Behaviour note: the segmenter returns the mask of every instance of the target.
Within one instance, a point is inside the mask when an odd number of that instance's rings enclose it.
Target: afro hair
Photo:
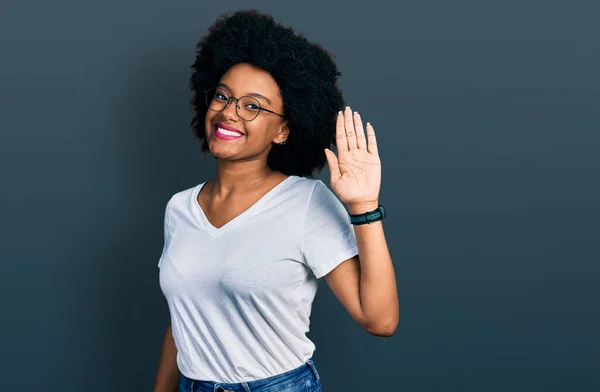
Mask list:
[[[194,135],[202,144],[202,151],[209,151],[205,130],[205,119],[207,110],[204,91],[217,85],[223,74],[232,66],[239,63],[249,63],[268,72],[278,84],[284,104],[284,112],[290,132],[285,144],[274,144],[267,158],[267,165],[272,169],[288,175],[311,177],[322,169],[326,163],[325,148],[331,148],[335,141],[336,114],[345,106],[341,90],[336,83],[341,75],[330,54],[319,44],[311,43],[301,34],[296,34],[292,29],[277,23],[271,15],[252,10],[243,10],[221,15],[196,46],[196,57],[191,69],[190,85],[192,92],[191,104],[194,113],[191,125]]]

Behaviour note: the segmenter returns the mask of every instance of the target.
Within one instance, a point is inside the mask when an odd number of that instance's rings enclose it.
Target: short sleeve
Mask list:
[[[164,221],[163,228],[164,239],[162,252],[158,264],[159,269],[162,264],[163,259],[165,255],[165,251],[170,241],[171,234],[170,221],[170,213],[171,199],[167,204],[165,209],[163,221]]]
[[[331,190],[321,181],[317,180],[310,197],[303,227],[302,242],[302,254],[304,262],[313,272],[318,279],[324,276],[344,261],[358,254],[358,249],[353,226],[350,222],[348,213],[343,204]]]

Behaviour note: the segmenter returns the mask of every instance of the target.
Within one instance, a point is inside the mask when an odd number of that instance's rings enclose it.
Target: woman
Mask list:
[[[215,178],[175,194],[167,204],[165,215],[165,244],[159,263],[161,288],[167,300],[171,318],[164,340],[154,391],[181,391],[310,392],[321,391],[321,381],[312,356],[316,347],[305,335],[309,328],[309,318],[319,279],[323,277],[353,318],[370,334],[389,337],[396,329],[399,314],[394,270],[382,229],[383,210],[378,208],[381,171],[373,127],[366,123],[366,134],[359,114],[346,107],[336,83],[339,73],[328,52],[275,22],[272,17],[252,10],[223,15],[199,43],[190,84],[194,94],[192,127],[203,148],[217,159]],[[328,162],[333,192],[322,182],[311,178]],[[336,141],[338,157],[329,149]],[[371,212],[367,222],[364,213]]]

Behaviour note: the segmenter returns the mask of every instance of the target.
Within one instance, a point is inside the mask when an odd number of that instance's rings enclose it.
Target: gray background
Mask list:
[[[400,327],[392,338],[372,337],[356,325],[323,280],[314,306],[310,336],[318,346],[315,355],[325,391],[600,391],[600,317],[599,313],[600,124],[600,7],[596,1],[482,1],[322,2],[219,2],[139,0],[90,2],[74,1],[3,1],[0,9],[1,283],[1,391],[150,391],[169,312],[157,282],[164,206],[171,195],[212,177],[215,160],[202,154],[189,129],[190,112],[187,82],[195,44],[221,12],[254,6],[331,50],[344,74],[340,81],[348,103],[376,128],[383,165],[381,201],[390,213],[384,224],[397,275],[401,309]],[[327,170],[319,177],[328,183]]]

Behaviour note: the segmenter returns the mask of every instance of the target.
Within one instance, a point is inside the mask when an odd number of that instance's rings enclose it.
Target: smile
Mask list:
[[[231,140],[240,138],[245,135],[244,134],[240,132],[229,129],[224,128],[218,124],[214,126],[215,136],[220,139],[227,140]]]

